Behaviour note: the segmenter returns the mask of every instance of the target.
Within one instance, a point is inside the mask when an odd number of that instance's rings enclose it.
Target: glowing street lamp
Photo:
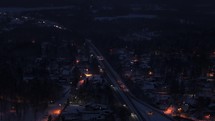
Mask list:
[[[173,114],[174,110],[174,107],[172,106],[168,107],[170,108],[166,108],[168,109],[164,111],[164,114],[169,115]]]
[[[208,115],[204,116],[205,119],[209,120],[211,116],[209,113]]]
[[[85,74],[86,77],[92,77],[92,74]]]
[[[181,113],[182,112],[182,108],[178,108],[178,112]]]
[[[55,110],[52,112],[52,114],[57,115],[59,115],[61,112],[61,110],[59,109]]]
[[[150,76],[154,74],[153,73],[152,71],[148,71],[150,72],[148,73]]]
[[[77,65],[80,61],[81,60],[76,60]]]
[[[214,73],[209,73],[208,76],[210,77],[214,77]]]
[[[87,73],[89,70],[89,69],[85,69]]]

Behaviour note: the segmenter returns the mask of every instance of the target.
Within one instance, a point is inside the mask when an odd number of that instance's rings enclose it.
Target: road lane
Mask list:
[[[108,62],[101,53],[94,45],[90,40],[88,40],[86,41],[94,55],[103,59],[98,59],[99,64],[104,68],[107,75],[114,86],[116,87],[119,94],[123,99],[126,103],[131,111],[135,113],[137,116],[137,120],[142,121],[173,121],[175,120],[168,116],[167,116],[161,112],[147,104],[138,99],[131,94],[131,92],[122,90],[123,89],[119,86],[122,84],[127,88],[121,78]],[[152,114],[151,112],[152,110]]]

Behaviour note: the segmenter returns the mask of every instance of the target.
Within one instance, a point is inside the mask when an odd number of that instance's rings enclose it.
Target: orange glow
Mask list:
[[[174,112],[174,108],[175,107],[171,106],[169,108],[168,107],[166,111],[164,111],[164,114],[169,115],[173,113]]]
[[[210,77],[214,77],[214,74],[212,73],[208,73],[209,78]]]
[[[207,115],[203,117],[206,119],[210,119],[210,114]]]
[[[59,115],[61,112],[61,110],[59,109],[55,110],[53,112],[54,115]]]
[[[182,108],[178,108],[178,112],[182,112]]]
[[[79,83],[81,85],[83,85],[85,81],[84,80],[80,80]]]
[[[93,75],[91,74],[85,74],[86,77],[91,77]]]
[[[180,117],[185,118],[189,118],[184,114],[180,114]]]

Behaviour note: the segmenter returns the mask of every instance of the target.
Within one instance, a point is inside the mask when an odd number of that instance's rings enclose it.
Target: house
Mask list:
[[[66,108],[62,113],[62,115],[61,120],[64,121],[105,121],[112,112],[111,109],[110,111],[106,105],[98,104],[88,104],[85,106],[75,105],[71,105]]]

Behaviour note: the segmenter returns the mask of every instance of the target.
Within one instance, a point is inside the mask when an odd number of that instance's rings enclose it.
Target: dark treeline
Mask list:
[[[209,4],[207,3],[214,5],[215,3],[213,0],[202,1],[202,0],[164,0],[134,0],[136,1],[130,0],[93,0],[95,1],[89,0],[1,0],[0,2],[0,6],[3,7],[12,7],[10,6],[19,7],[30,7],[49,6],[53,6],[72,5],[93,3],[95,2],[101,5],[117,5],[122,6],[132,4],[136,4],[134,3],[140,4],[144,3],[157,4],[164,4],[162,5],[168,4],[172,6],[170,7],[176,8],[180,8],[186,10],[190,10],[194,8],[191,8],[197,6],[195,5],[204,4]],[[206,9],[215,9],[210,7],[209,7]]]
[[[20,27],[15,28],[11,31],[5,31],[0,34],[0,40],[1,38],[0,45],[0,95],[2,100],[7,102],[16,103],[26,103],[31,104],[36,106],[40,104],[46,105],[49,100],[57,98],[61,95],[62,87],[57,84],[56,81],[52,81],[49,77],[50,74],[47,68],[52,60],[57,58],[61,56],[58,51],[61,51],[61,49],[57,47],[63,44],[62,41],[65,40],[72,41],[71,33],[67,31],[59,31],[53,28],[45,27],[37,27],[32,24],[25,24]],[[48,51],[49,55],[47,56],[51,58],[44,59],[40,62],[36,62],[37,58],[41,58],[43,54],[42,50],[42,46],[44,42],[48,42],[50,46]],[[71,63],[73,58],[72,57],[76,49],[72,47],[69,47],[71,52]],[[23,79],[26,77],[35,77],[32,79]],[[31,73],[28,72],[30,66]]]
[[[7,62],[3,62],[1,61],[0,75],[1,95],[4,99],[10,102],[17,102],[18,100],[22,102],[22,103],[27,102],[36,105],[40,103],[44,103],[44,104],[51,98],[55,97],[58,92],[60,88],[54,82],[50,81],[47,77],[48,73],[43,64],[41,64],[40,68],[34,69],[34,75],[41,75],[36,77],[39,77],[37,78],[36,78],[31,81],[24,81],[23,78],[23,71],[22,66],[21,66],[23,62],[17,62],[17,59],[11,58],[10,59],[6,58]],[[4,60],[6,59],[2,59],[0,60]]]

